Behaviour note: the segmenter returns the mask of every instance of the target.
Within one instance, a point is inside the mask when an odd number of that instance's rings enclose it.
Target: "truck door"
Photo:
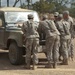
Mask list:
[[[0,13],[0,48],[4,47],[4,35],[5,31],[4,22],[4,17],[2,13]]]

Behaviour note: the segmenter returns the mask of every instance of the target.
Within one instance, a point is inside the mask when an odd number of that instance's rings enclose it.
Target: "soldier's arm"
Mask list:
[[[27,29],[26,23],[23,23],[22,28],[23,33],[24,35]]]
[[[62,24],[58,22],[57,21],[56,26],[58,30],[61,34],[59,35],[65,35],[64,32],[63,25],[60,25]]]
[[[70,29],[71,33],[71,37],[74,38],[75,37],[74,34],[75,36],[74,25],[74,20],[73,22],[72,20]]]
[[[23,22],[22,28],[21,28],[24,33],[24,24]]]
[[[60,30],[58,22],[56,24],[57,29]]]
[[[52,26],[51,24],[51,26],[54,31],[58,34],[60,34],[59,30],[57,28],[55,23],[53,22],[55,21],[51,21]]]

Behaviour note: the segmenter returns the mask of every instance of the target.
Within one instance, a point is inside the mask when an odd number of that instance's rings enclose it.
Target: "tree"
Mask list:
[[[54,11],[62,12],[62,11],[67,9],[67,5],[72,2],[68,0],[45,0],[48,2],[54,4]]]
[[[25,3],[21,4],[20,8],[21,7],[22,8],[26,8],[26,6]]]
[[[30,2],[32,5],[32,0],[26,0],[28,9],[30,9]]]
[[[67,10],[68,8],[68,4],[70,4],[75,0],[40,0],[40,1],[33,4],[33,9],[40,12],[46,12],[44,11],[50,12],[48,11],[52,12],[59,11],[57,12],[62,12],[63,10]]]
[[[15,2],[13,6],[13,7],[17,6],[15,5],[21,0],[15,0]]]
[[[54,7],[54,4],[51,4],[46,1],[42,0],[40,0],[40,1],[33,4],[33,9],[39,12],[43,12],[41,13],[46,12],[52,12]]]
[[[1,6],[1,0],[0,1],[0,8]]]
[[[7,0],[7,7],[9,7],[9,0]]]
[[[70,9],[69,7],[70,15],[73,16],[75,19],[75,0],[71,5]]]

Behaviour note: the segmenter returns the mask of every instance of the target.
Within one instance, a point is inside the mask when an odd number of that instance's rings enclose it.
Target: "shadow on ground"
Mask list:
[[[3,51],[4,52],[0,51],[0,70],[25,70],[24,66],[24,64],[25,66],[24,61],[22,61],[23,63],[20,65],[12,65],[9,60],[8,53],[9,52]],[[38,70],[39,69],[42,68],[40,69],[45,69],[45,65],[47,64],[47,60],[45,56],[42,56],[45,54],[42,54],[38,55],[42,58],[39,58],[39,62],[37,66],[38,66]],[[67,68],[71,69],[75,69],[75,61],[71,62],[73,61],[70,61],[69,65],[59,65],[61,63],[58,63],[57,69],[58,68],[64,69],[62,68],[69,69]],[[45,58],[44,59],[44,57],[45,57]],[[32,66],[32,63],[31,64]]]
[[[8,53],[9,52],[0,52],[0,70],[23,70],[24,69],[24,61],[22,61],[23,63],[20,65],[12,65],[9,60]],[[47,63],[47,59],[45,58],[40,58],[39,61],[38,66],[40,66],[40,67],[37,68],[44,68],[44,65],[48,64]],[[31,64],[32,66],[32,63]],[[43,66],[41,66],[41,65],[42,65]]]

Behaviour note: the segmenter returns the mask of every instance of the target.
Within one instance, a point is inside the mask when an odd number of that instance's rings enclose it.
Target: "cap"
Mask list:
[[[69,14],[69,11],[64,11],[63,14]]]
[[[54,16],[58,16],[59,14],[59,12],[55,12],[54,15]]]
[[[33,19],[34,18],[32,14],[29,14],[28,17],[28,19]]]
[[[48,16],[47,15],[43,15],[43,19],[48,19]]]
[[[58,15],[59,18],[63,18],[63,15],[61,14]]]

